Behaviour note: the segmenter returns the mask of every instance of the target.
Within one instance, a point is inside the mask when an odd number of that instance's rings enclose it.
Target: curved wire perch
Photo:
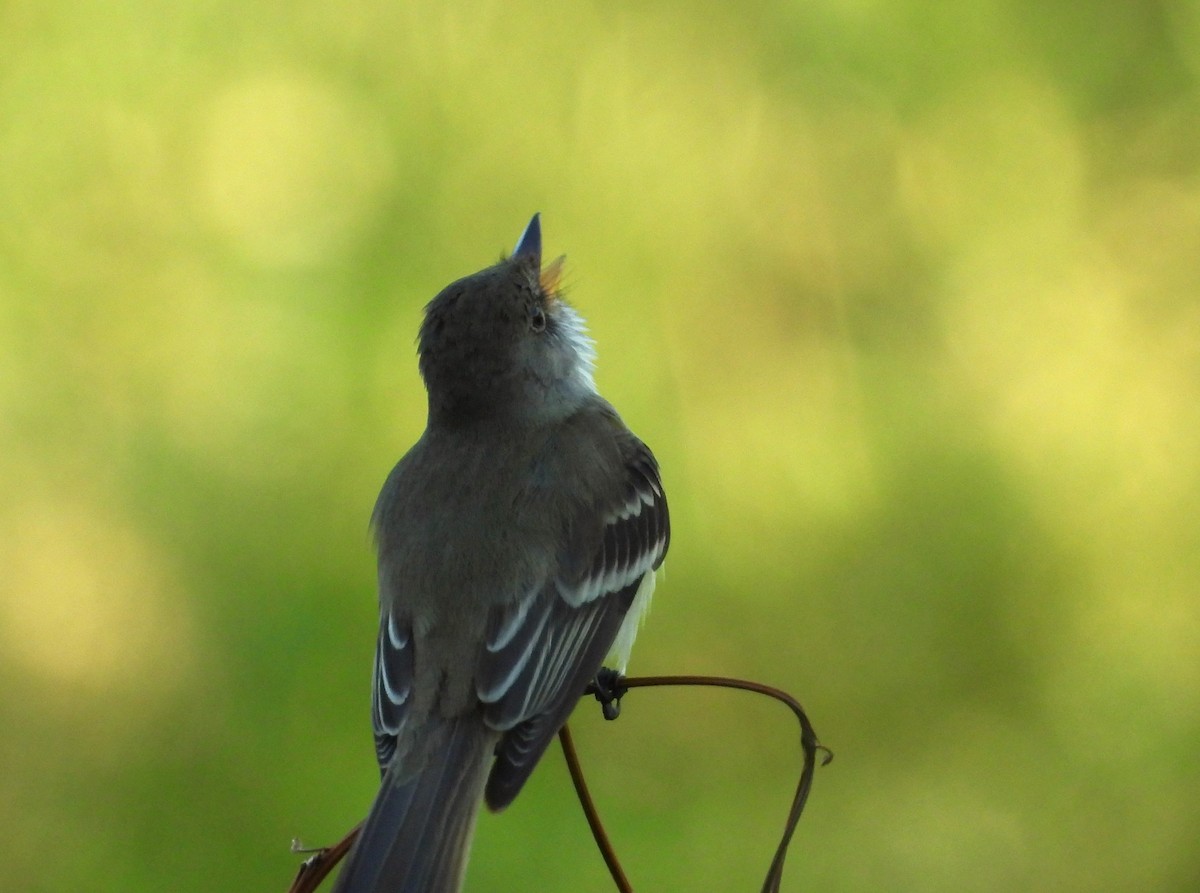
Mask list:
[[[558,734],[572,781],[593,837],[617,888],[620,893],[633,893],[632,887],[620,864],[613,847],[604,828],[586,783],[568,724],[564,724]]]
[[[804,755],[804,764],[785,828],[762,888],[762,893],[779,893],[786,853],[810,792],[815,771],[817,752],[823,752],[822,765],[827,765],[834,756],[829,749],[820,744],[813,727],[800,703],[790,695],[777,688],[742,679],[702,676],[657,676],[615,679],[611,689],[601,693],[592,685],[585,694],[598,694],[605,705],[605,715],[610,716],[611,701],[630,689],[642,687],[679,686],[701,686],[730,688],[765,695],[787,705],[796,717],[801,727],[801,744]],[[633,893],[632,887],[619,862],[588,790],[568,726],[564,725],[559,736],[573,784],[594,838],[619,893]],[[313,893],[352,846],[360,830],[359,824],[334,846],[320,849],[301,865],[287,893]]]
[[[586,693],[594,694],[603,705],[605,718],[613,718],[620,709],[613,710],[613,700],[619,700],[624,692],[632,688],[671,686],[700,686],[730,688],[767,696],[788,706],[801,726],[801,745],[804,756],[802,771],[783,832],[762,887],[762,893],[779,893],[787,850],[809,795],[815,773],[817,752],[825,754],[820,765],[828,765],[834,754],[819,742],[816,733],[801,704],[793,697],[780,689],[760,683],[735,678],[688,675],[622,678],[604,680],[603,689],[593,684]],[[559,734],[570,773],[593,836],[620,893],[632,893],[632,888],[621,867],[589,794],[568,728],[564,726]]]

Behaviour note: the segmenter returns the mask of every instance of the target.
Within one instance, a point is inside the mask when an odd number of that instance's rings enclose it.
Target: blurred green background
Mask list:
[[[838,759],[821,772],[789,861],[786,890],[1200,890],[1200,91],[1200,4],[1002,0],[941,4],[861,0],[737,3],[72,3],[0,3],[0,827],[5,890],[284,891],[296,865],[288,840],[330,843],[364,813],[376,782],[367,705],[376,609],[367,519],[382,478],[424,426],[413,344],[424,301],[511,247],[532,211],[542,210],[547,256],[569,253],[567,285],[599,343],[599,385],[660,457],[672,502],[675,543],[632,672],[705,672],[753,677],[796,692]],[[593,705],[574,722],[602,811],[639,891],[758,889],[799,767],[796,734],[784,710],[737,693],[643,692],[629,698],[621,722],[605,725]],[[469,890],[609,891],[555,750],[512,810],[481,819]]]

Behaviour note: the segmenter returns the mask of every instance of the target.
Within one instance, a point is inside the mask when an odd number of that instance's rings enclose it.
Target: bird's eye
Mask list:
[[[536,333],[542,332],[546,327],[547,321],[545,313],[541,307],[535,307],[531,310],[530,317],[530,328]]]

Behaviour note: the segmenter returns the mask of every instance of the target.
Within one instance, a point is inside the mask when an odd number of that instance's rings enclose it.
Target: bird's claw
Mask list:
[[[615,720],[620,714],[620,700],[629,688],[624,683],[624,676],[618,670],[602,667],[598,672],[588,691],[593,694],[602,707],[603,716],[607,720]]]

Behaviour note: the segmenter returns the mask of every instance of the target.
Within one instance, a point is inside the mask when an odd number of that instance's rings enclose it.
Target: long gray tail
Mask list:
[[[387,773],[361,832],[334,889],[334,893],[455,893],[461,888],[496,734],[474,718],[432,723],[421,730],[421,767],[414,772],[409,768],[417,754],[397,755]]]

